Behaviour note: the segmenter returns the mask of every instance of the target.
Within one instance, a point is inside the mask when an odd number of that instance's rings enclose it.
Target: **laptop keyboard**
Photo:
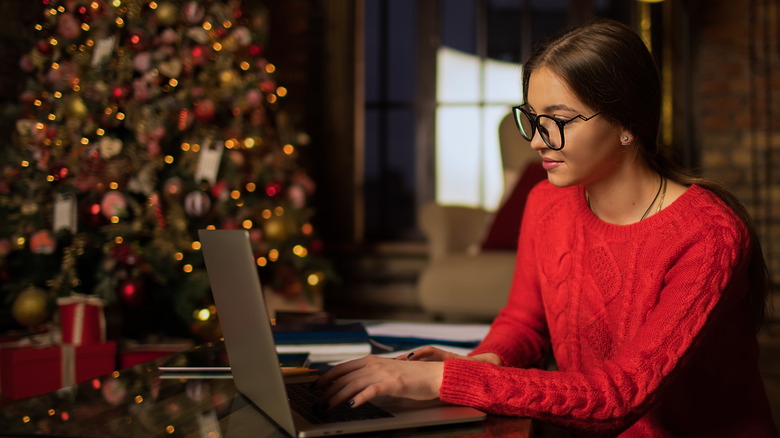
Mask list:
[[[329,411],[321,411],[314,409],[314,405],[318,400],[323,391],[316,391],[311,388],[311,383],[299,383],[287,384],[287,391],[291,407],[310,422],[315,424],[373,419],[394,417],[392,414],[370,403],[366,403],[353,409],[345,405],[341,405]]]

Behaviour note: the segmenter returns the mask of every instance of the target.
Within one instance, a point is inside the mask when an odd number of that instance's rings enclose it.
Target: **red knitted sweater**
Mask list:
[[[520,233],[518,255],[509,301],[495,320],[487,337],[471,354],[490,352],[500,355],[505,367],[464,360],[446,360],[440,396],[443,401],[477,407],[493,413],[526,416],[588,432],[627,436],[778,436],[758,369],[758,346],[747,302],[750,236],[742,222],[715,194],[695,185],[659,213],[634,224],[623,226],[602,222],[587,208],[582,187],[556,188],[545,180],[534,188],[528,199]],[[528,368],[539,363],[551,345],[558,371]]]

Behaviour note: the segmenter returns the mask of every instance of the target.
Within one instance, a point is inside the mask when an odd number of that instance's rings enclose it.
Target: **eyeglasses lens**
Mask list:
[[[561,148],[562,144],[561,134],[561,130],[555,120],[548,116],[544,115],[536,116],[516,108],[515,116],[519,122],[518,125],[523,136],[526,140],[531,141],[537,129],[539,134],[546,145],[553,149],[557,150]]]
[[[530,118],[528,114],[518,110],[516,116],[519,121],[520,121],[519,125],[521,133],[526,140],[531,141],[534,131],[533,123]]]
[[[562,148],[561,129],[559,126],[551,117],[544,115],[540,115],[537,119],[537,128],[544,142],[551,148],[556,150]]]

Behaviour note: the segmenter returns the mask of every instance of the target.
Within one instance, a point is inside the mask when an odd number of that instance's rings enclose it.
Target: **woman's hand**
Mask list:
[[[472,356],[464,356],[443,350],[430,346],[426,346],[416,350],[409,354],[396,357],[397,360],[432,361],[443,361],[449,358],[454,358],[466,360],[471,360],[488,363],[500,366],[503,366],[503,362],[498,355],[491,353],[484,353]]]
[[[369,356],[340,364],[323,374],[315,383],[315,387],[322,388],[331,384],[320,401],[320,407],[331,408],[345,402],[352,406],[359,406],[375,397],[384,395],[421,400],[430,400],[438,398],[443,376],[443,361],[449,358],[478,361],[501,366],[503,364],[499,356],[493,353],[485,353],[468,357],[429,346],[425,346],[406,355],[400,355],[393,360],[374,356]]]
[[[315,388],[322,388],[332,383],[320,400],[320,407],[329,409],[345,402],[352,407],[359,406],[375,397],[384,395],[421,400],[430,400],[438,398],[443,374],[443,361],[416,361],[396,360],[372,356],[362,358],[340,364],[323,374],[315,384]]]

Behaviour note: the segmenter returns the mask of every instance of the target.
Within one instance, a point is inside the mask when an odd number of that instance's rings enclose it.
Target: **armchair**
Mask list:
[[[429,263],[422,271],[418,281],[418,292],[421,305],[424,311],[440,319],[470,321],[491,321],[506,303],[515,265],[517,239],[526,196],[529,190],[539,181],[547,177],[541,166],[538,155],[518,132],[511,114],[503,119],[499,126],[499,138],[504,180],[504,196],[498,211],[494,213],[481,209],[458,206],[447,206],[431,203],[421,206],[418,219],[421,228],[428,240]]]

